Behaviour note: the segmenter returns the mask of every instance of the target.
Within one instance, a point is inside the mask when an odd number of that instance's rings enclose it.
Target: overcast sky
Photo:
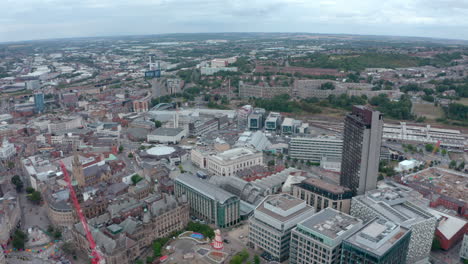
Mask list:
[[[0,0],[0,42],[9,41],[56,38],[167,33],[225,32],[298,32],[414,36],[460,39],[468,40],[468,0]]]

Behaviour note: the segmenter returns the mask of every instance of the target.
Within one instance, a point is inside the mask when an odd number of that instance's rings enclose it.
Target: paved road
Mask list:
[[[441,250],[435,251],[431,251],[431,256],[430,254],[431,260],[432,260],[437,264],[461,264],[462,262],[460,259],[459,254],[461,245],[461,241],[458,243],[449,250],[447,251]]]

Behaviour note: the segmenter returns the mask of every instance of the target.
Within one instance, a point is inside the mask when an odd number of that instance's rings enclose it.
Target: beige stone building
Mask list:
[[[238,147],[210,156],[206,158],[206,168],[211,172],[219,176],[232,176],[237,172],[253,166],[263,165],[263,153],[250,148],[242,147]]]
[[[134,262],[140,255],[143,250],[149,247],[155,239],[169,236],[172,232],[183,230],[187,225],[189,221],[189,205],[185,202],[179,202],[172,196],[160,196],[154,201],[155,197],[151,197],[146,200],[147,210],[143,211],[140,219],[133,217],[127,217],[124,221],[106,226],[110,219],[110,214],[107,213],[93,219],[89,220],[90,227],[101,255],[105,260],[107,264],[129,264]],[[80,250],[89,254],[89,245],[84,232],[82,225],[78,223],[73,226],[72,231],[73,240],[75,244]]]
[[[70,227],[74,224],[77,219],[72,206],[68,201],[68,196],[65,191],[54,193],[49,189],[45,189],[43,192],[44,201],[47,209],[47,214],[49,219],[54,226],[65,227]]]

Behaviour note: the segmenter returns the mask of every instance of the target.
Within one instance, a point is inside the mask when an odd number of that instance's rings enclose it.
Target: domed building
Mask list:
[[[188,151],[180,147],[176,146],[156,145],[148,149],[140,151],[139,155],[145,162],[158,161],[165,161],[169,164],[173,166],[177,166],[188,158]]]

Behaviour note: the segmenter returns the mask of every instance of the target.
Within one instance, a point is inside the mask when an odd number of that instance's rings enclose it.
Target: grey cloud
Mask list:
[[[468,39],[468,0],[388,0],[384,1],[368,0],[197,0],[23,0],[19,1],[1,0],[0,10],[6,10],[0,19],[0,41],[8,41],[43,38],[111,35],[134,34],[148,34],[177,32],[264,31],[269,32],[286,31],[293,32],[302,31],[322,33],[341,33],[395,35],[399,34],[432,37],[457,38]]]

